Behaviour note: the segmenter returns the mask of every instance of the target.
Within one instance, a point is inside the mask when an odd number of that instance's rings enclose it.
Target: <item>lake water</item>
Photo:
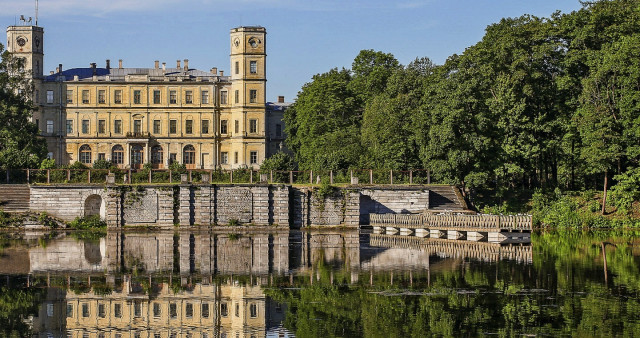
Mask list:
[[[438,239],[421,239],[347,231],[222,232],[202,231],[181,231],[156,233],[0,233],[0,336],[77,337],[330,337],[399,337],[500,335],[583,336],[617,336],[640,337],[640,234],[635,232],[540,232],[532,234],[530,243],[506,244]]]

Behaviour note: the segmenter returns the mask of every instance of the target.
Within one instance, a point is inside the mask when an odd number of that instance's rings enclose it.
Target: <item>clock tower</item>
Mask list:
[[[43,39],[44,31],[42,27],[34,26],[9,26],[7,29],[7,42],[6,49],[16,57],[24,58],[25,62],[24,69],[31,72],[34,79],[43,79],[43,62],[44,56]]]

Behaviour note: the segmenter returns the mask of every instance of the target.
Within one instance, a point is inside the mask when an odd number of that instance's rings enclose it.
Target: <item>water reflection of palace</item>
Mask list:
[[[97,288],[82,293],[56,288],[49,288],[46,302],[41,306],[38,316],[33,318],[33,330],[43,336],[59,336],[66,332],[66,337],[103,337],[107,338],[188,337],[198,338],[217,337],[265,337],[268,332],[277,333],[283,329],[278,328],[284,317],[282,306],[266,297],[260,285],[235,285],[231,283],[198,283],[186,289],[176,290],[168,283],[162,283],[154,286],[155,290],[150,291],[125,276],[120,288],[116,288],[108,293],[99,292]]]

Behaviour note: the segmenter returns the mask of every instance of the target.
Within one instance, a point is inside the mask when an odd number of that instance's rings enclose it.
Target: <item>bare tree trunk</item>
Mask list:
[[[605,215],[606,209],[607,189],[608,183],[608,172],[609,171],[605,170],[604,184],[603,191],[603,195],[602,210],[601,214],[604,215]]]

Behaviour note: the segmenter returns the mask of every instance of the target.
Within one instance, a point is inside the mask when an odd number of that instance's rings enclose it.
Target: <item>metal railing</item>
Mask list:
[[[411,185],[432,183],[429,169],[401,171],[368,169],[357,170],[285,171],[262,171],[254,169],[234,169],[230,170],[214,169],[190,169],[177,171],[166,169],[55,169],[17,169],[15,170],[0,170],[0,183],[27,184],[53,184],[76,183],[99,184],[106,183],[107,175],[114,174],[116,184],[169,183],[181,183],[181,174],[188,174],[188,182],[199,183],[244,183],[301,184],[308,185],[323,184],[396,185],[407,184]]]

